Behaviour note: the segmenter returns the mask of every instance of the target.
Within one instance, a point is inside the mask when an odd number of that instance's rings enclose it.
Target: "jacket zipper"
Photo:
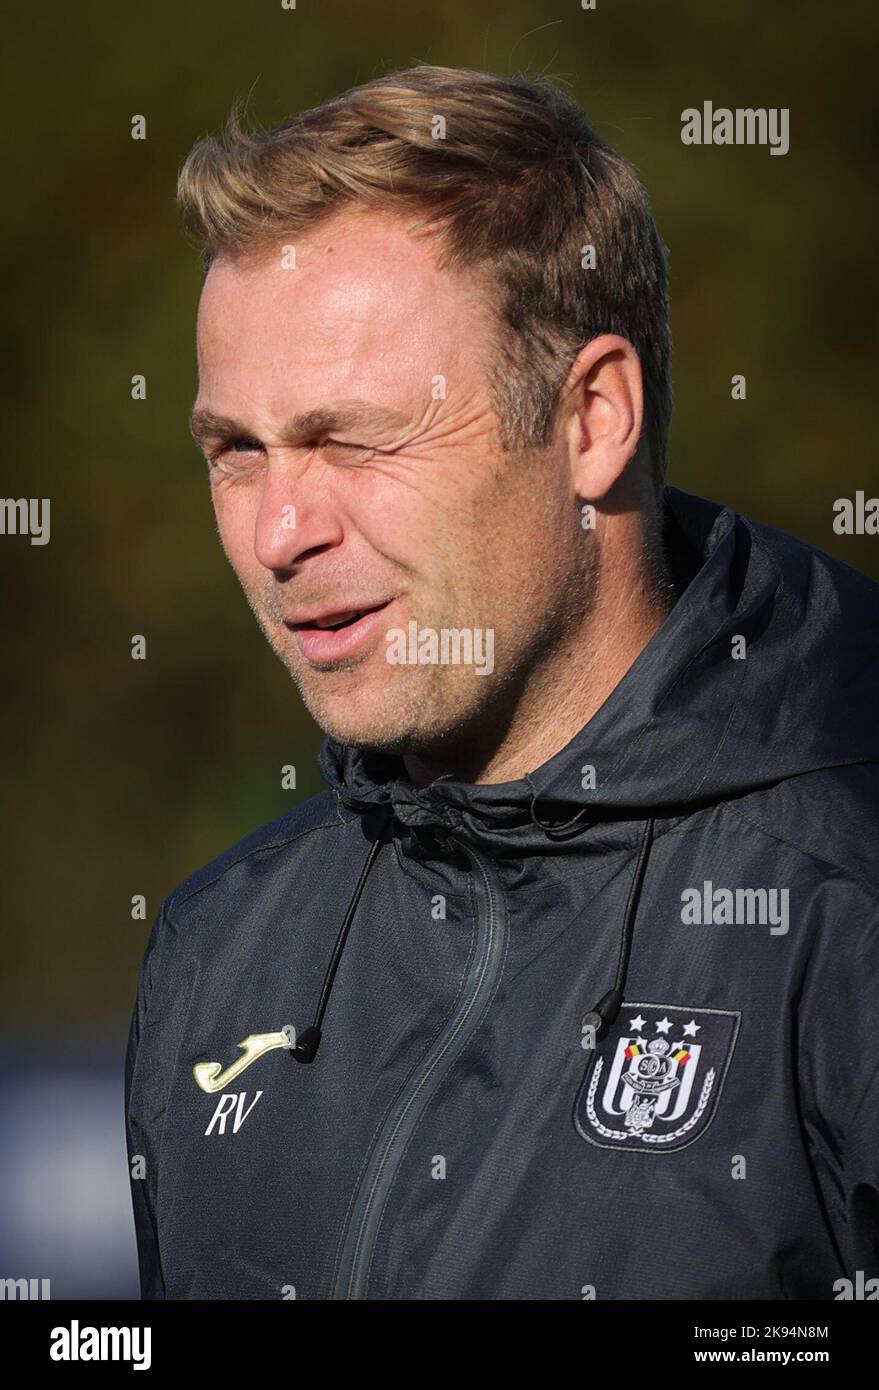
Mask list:
[[[459,1005],[429,1052],[423,1057],[407,1079],[374,1142],[365,1171],[360,1182],[345,1237],[332,1299],[365,1300],[372,1258],[387,1198],[404,1152],[427,1105],[486,1014],[500,974],[507,934],[506,911],[502,893],[489,863],[467,845],[450,837],[463,851],[472,865],[476,907],[477,933],[476,949]]]

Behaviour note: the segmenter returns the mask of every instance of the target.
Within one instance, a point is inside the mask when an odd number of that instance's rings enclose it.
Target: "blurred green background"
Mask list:
[[[234,96],[252,90],[251,114],[266,127],[349,86],[418,61],[551,75],[582,103],[596,128],[639,169],[670,252],[676,410],[671,440],[671,481],[796,534],[879,578],[879,538],[834,535],[832,500],[879,488],[873,448],[877,194],[871,175],[877,141],[875,6],[860,4],[599,0],[593,12],[573,0],[485,0],[421,6],[380,0],[298,0],[296,7],[211,0],[118,6],[105,2],[5,6],[4,90],[6,323],[6,495],[52,498],[51,544],[0,537],[9,586],[5,622],[3,1027],[125,1035],[147,932],[164,896],[188,873],[320,786],[315,758],[322,738],[256,626],[216,538],[203,466],[185,424],[195,394],[194,323],[200,280],[198,258],[179,233],[174,202],[176,170],[196,137],[220,125]],[[707,99],[717,106],[789,107],[791,152],[780,158],[764,147],[684,147],[680,111]],[[297,765],[298,790],[281,790],[281,764]],[[747,375],[747,402],[730,399],[730,377]],[[131,921],[133,893],[147,895],[147,921]],[[148,660],[130,660],[134,633],[147,636]],[[146,375],[147,400],[131,401],[130,378]],[[131,141],[131,116],[146,117],[147,141]]]

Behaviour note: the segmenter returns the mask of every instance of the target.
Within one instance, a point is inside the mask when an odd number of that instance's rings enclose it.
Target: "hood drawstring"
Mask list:
[[[581,829],[588,828],[590,823],[586,819],[589,813],[589,808],[583,808],[566,822],[545,822],[540,820],[535,811],[535,806],[539,798],[539,793],[532,780],[531,775],[526,773],[524,779],[531,789],[532,795],[529,807],[529,812],[532,823],[546,834],[548,838],[563,839],[570,835],[577,833]]]
[[[595,1043],[601,1039],[613,1024],[621,1008],[637,910],[653,836],[654,818],[648,818],[645,823],[623,921],[618,962],[614,986],[595,1006],[584,1015],[581,1024],[581,1032],[592,1030]],[[565,823],[541,822],[535,810],[539,795],[530,775],[524,777],[533,792],[529,808],[532,823],[543,831],[550,838],[565,839],[592,824],[586,820],[590,808],[583,808]]]
[[[581,1032],[593,1030],[594,1042],[600,1040],[614,1023],[621,1009],[634,929],[634,925],[653,837],[654,821],[652,817],[646,820],[641,838],[640,846],[623,920],[617,969],[613,987],[593,1008],[584,1015],[581,1024]]]
[[[349,902],[325,975],[319,998],[314,1023],[303,1031],[291,1053],[296,1060],[306,1065],[314,1061],[322,1037],[321,1026],[334,980],[352,922],[368,876],[380,849],[390,820],[390,815],[370,848],[356,886]]]
[[[631,949],[636,916],[653,836],[654,822],[652,817],[646,820],[624,915],[614,987],[581,1019],[581,1031],[593,1029],[595,1042],[599,1040],[614,1023],[623,1003],[623,994]],[[314,1023],[303,1031],[290,1053],[299,1063],[308,1064],[314,1061],[322,1036],[321,1027],[336,974],[357,907],[368,877],[383,842],[393,816],[389,813],[385,824],[370,848],[341,925],[322,985]],[[546,827],[537,820],[534,813],[535,794],[531,804],[532,819],[545,830],[568,831],[578,822],[580,813],[562,826]]]

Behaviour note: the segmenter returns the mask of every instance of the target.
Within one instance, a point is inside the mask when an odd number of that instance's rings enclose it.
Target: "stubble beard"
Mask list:
[[[369,699],[369,708],[357,716],[356,674],[351,679],[349,692],[329,693],[335,679],[363,665],[365,673],[382,657],[380,648],[366,658],[345,659],[321,670],[312,670],[292,651],[295,638],[283,624],[277,605],[265,594],[245,590],[246,599],[267,642],[292,679],[307,710],[322,731],[339,742],[376,753],[425,755],[447,748],[449,741],[457,741],[474,716],[490,701],[493,677],[478,676],[469,668],[434,666],[389,666],[390,680],[364,678],[378,687]],[[462,680],[486,684],[486,691],[472,690],[465,699],[459,686]],[[334,708],[346,706],[350,717],[334,713]]]
[[[576,585],[562,584],[550,609],[534,620],[530,639],[489,675],[477,675],[473,668],[441,665],[393,666],[391,679],[364,677],[375,688],[365,701],[358,699],[356,670],[363,663],[366,672],[382,659],[380,649],[365,659],[350,658],[322,671],[311,669],[294,648],[295,637],[283,623],[281,608],[274,590],[244,591],[247,601],[266,640],[291,677],[310,716],[324,733],[341,743],[367,751],[441,761],[492,744],[517,717],[517,707],[532,675],[540,671],[570,627],[582,622],[594,602],[601,565],[597,548],[592,546]],[[526,714],[528,722],[541,721],[539,709]],[[354,673],[348,683],[338,680],[345,672]]]

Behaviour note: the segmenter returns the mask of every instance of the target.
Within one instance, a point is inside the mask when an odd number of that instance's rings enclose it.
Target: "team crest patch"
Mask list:
[[[739,1012],[646,1003],[624,1003],[614,1025],[594,1050],[574,1110],[575,1126],[583,1138],[599,1147],[665,1153],[680,1149],[695,1141],[705,1131],[715,1112],[739,1030]]]

